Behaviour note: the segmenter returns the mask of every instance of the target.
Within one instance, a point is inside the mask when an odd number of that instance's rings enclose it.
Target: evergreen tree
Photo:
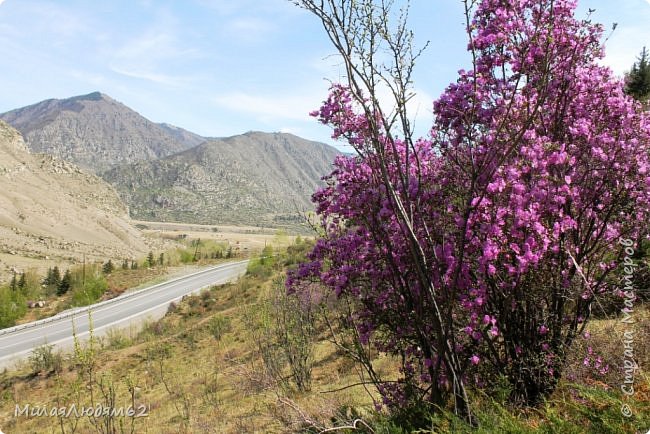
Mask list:
[[[71,288],[72,280],[71,274],[69,270],[66,270],[66,271],[63,277],[60,281],[57,287],[57,295],[61,296],[68,292]]]
[[[109,259],[103,266],[102,268],[102,272],[107,275],[113,272],[114,270],[114,266],[112,262],[113,261]]]
[[[123,263],[122,264],[122,269],[125,270],[129,268],[129,263],[127,259],[124,259]]]
[[[49,277],[49,281],[48,285],[50,285],[58,287],[61,281],[61,274],[59,269],[58,266],[54,266],[52,270],[51,274]]]
[[[10,285],[10,287],[12,291],[16,291],[18,287],[18,284],[16,276],[17,273],[15,272],[14,271]]]
[[[631,96],[640,101],[645,102],[650,99],[650,59],[646,47],[644,47],[636,62],[634,63],[630,72],[626,74],[625,87],[626,93]]]
[[[148,267],[152,267],[155,265],[153,252],[150,251],[147,257],[147,261]]]
[[[48,286],[51,284],[52,268],[48,268],[46,275],[42,282],[43,285]]]
[[[158,260],[158,264],[161,266],[165,265],[164,264],[164,253],[160,253]]]
[[[25,273],[21,273],[20,279],[19,279],[18,283],[18,287],[19,289],[24,290],[26,286],[26,277]]]
[[[135,261],[131,261],[131,269],[133,270],[137,270],[138,268],[138,263]]]

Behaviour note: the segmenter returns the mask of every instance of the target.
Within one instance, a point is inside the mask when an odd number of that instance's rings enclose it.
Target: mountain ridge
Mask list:
[[[60,99],[49,99],[0,114],[0,118],[21,132],[32,152],[51,154],[98,174],[116,165],[159,158],[191,148],[204,140],[201,136],[171,125],[154,123],[120,102],[101,92],[93,92],[89,94]]]
[[[100,91],[63,99],[50,99],[4,113],[0,117],[25,133],[25,141],[32,152],[46,153],[73,163],[100,176],[114,186],[135,219],[211,224],[218,223],[274,226],[301,225],[300,211],[313,209],[310,199],[313,192],[322,184],[321,178],[331,172],[334,157],[341,153],[329,145],[304,139],[289,133],[252,131],[228,137],[207,138],[167,123],[158,124],[148,120],[123,104]]]
[[[214,222],[234,224],[238,223],[257,225],[296,225],[301,223],[300,211],[312,209],[310,195],[321,185],[320,178],[331,171],[331,165],[338,151],[328,145],[306,140],[294,135],[283,133],[248,132],[242,135],[210,139],[194,148],[154,161],[136,163],[115,168],[103,174],[104,179],[116,187],[121,196],[130,207],[132,217],[136,219],[187,222],[209,224]]]

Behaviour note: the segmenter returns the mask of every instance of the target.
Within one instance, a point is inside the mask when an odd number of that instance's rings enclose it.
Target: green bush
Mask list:
[[[264,280],[268,279],[272,276],[275,263],[275,259],[272,257],[261,257],[259,258],[255,258],[250,260],[247,268],[246,275]]]
[[[92,304],[98,301],[100,298],[106,291],[108,287],[106,280],[103,276],[91,276],[86,278],[86,283],[82,286],[74,288],[72,296],[72,306],[84,306]]]
[[[53,345],[43,345],[34,349],[29,357],[29,362],[33,372],[37,374],[42,372],[46,373],[55,372],[59,372],[62,370],[63,360],[61,353],[53,351]]]
[[[26,305],[26,301],[21,291],[13,291],[7,287],[0,287],[0,328],[10,327],[15,325],[17,319],[21,318],[25,314],[27,309]]]
[[[230,332],[232,328],[230,319],[221,315],[215,315],[209,320],[208,325],[208,329],[213,337],[217,340],[220,340],[226,333]]]
[[[185,264],[194,262],[194,253],[195,252],[184,249],[179,251],[180,261],[180,262]]]
[[[106,337],[107,345],[110,349],[119,350],[128,347],[132,345],[133,341],[130,337],[126,335],[124,331],[120,330],[111,329],[107,331]]]

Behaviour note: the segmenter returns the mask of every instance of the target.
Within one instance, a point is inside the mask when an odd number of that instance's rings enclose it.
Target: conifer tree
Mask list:
[[[69,270],[66,270],[66,271],[63,277],[60,281],[57,287],[57,295],[61,296],[68,292],[70,290],[72,283],[72,278]]]
[[[12,278],[10,285],[10,287],[12,291],[16,291],[18,287],[17,279],[16,276],[16,272],[14,272]]]
[[[26,286],[26,277],[25,273],[21,273],[20,279],[19,279],[18,283],[18,287],[19,289],[24,290]]]
[[[625,90],[627,94],[642,102],[647,102],[650,98],[650,59],[646,47],[643,47],[640,55],[630,71],[626,76]]]
[[[103,266],[102,268],[102,272],[107,275],[113,272],[114,270],[114,266],[112,262],[113,261],[109,259]]]
[[[52,268],[51,274],[49,277],[49,281],[48,285],[50,285],[58,287],[61,281],[61,274],[59,269],[57,265]]]

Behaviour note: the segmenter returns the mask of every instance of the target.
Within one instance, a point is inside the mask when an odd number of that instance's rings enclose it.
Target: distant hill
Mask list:
[[[188,131],[166,124],[158,124],[148,120],[126,106],[99,92],[65,99],[51,99],[1,114],[0,118],[10,124],[22,133],[31,152],[46,153],[76,164],[95,173],[100,173],[117,165],[161,158],[194,147],[206,139]]]
[[[300,223],[299,211],[314,209],[309,198],[321,183],[320,178],[331,172],[333,159],[339,152],[332,147],[321,143],[309,141],[290,134],[251,132],[245,134],[226,138],[211,139],[196,147],[177,154],[152,161],[144,161],[115,168],[104,173],[103,177],[116,188],[129,207],[132,218],[145,220],[178,221],[209,224],[220,223],[279,226]]]
[[[126,204],[132,217],[139,219],[211,224],[220,223],[275,226],[294,225],[300,221],[298,210],[312,209],[310,197],[320,183],[321,177],[329,173],[337,150],[325,144],[309,141],[290,134],[251,132],[233,137],[208,139],[173,125],[151,122],[126,106],[99,92],[65,99],[52,99],[1,114],[0,118],[22,132],[28,147],[34,152],[49,154],[98,174],[115,187]]]
[[[10,268],[42,267],[46,258],[55,262],[78,261],[85,255],[88,261],[101,260],[107,257],[118,258],[141,256],[147,249],[140,232],[131,225],[126,209],[113,188],[101,179],[82,170],[72,164],[48,155],[30,154],[19,132],[0,120],[0,219],[0,277],[6,277]]]

